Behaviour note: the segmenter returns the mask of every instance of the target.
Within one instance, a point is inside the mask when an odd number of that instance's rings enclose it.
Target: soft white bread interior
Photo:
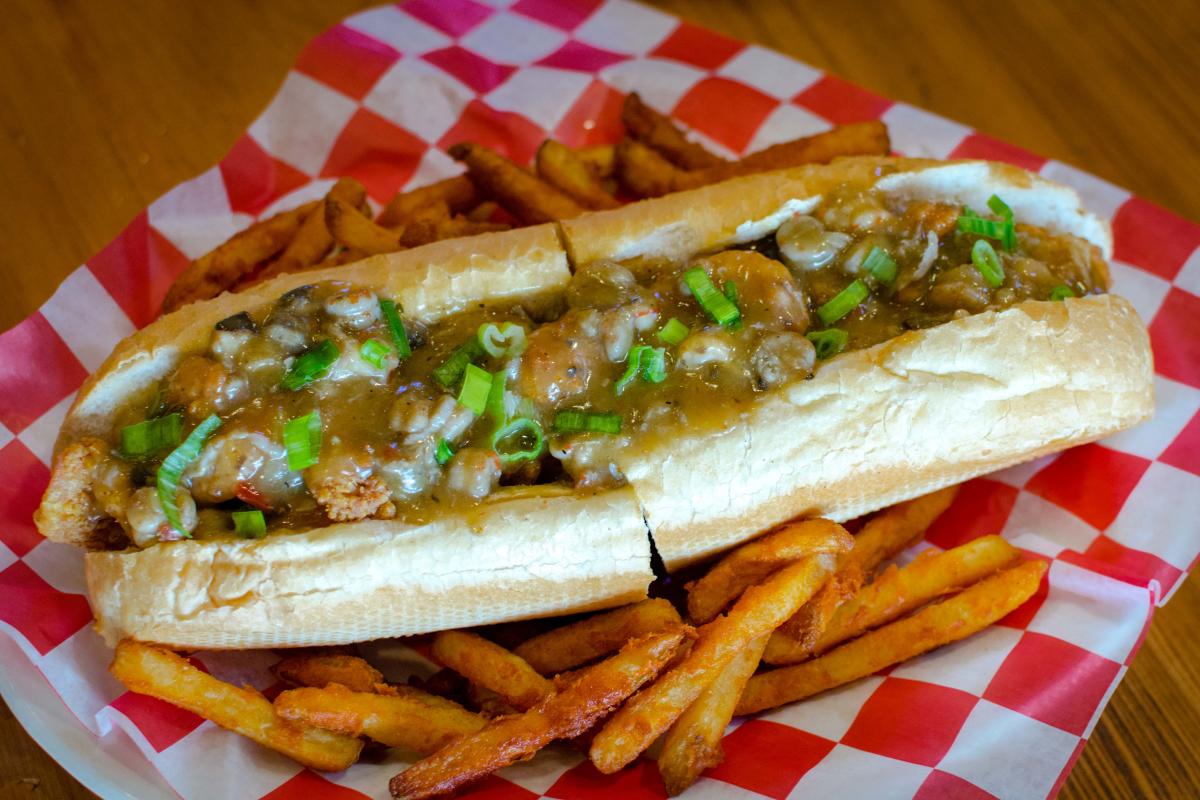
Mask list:
[[[502,492],[467,514],[450,514],[420,525],[370,520],[254,540],[174,542],[138,551],[87,553],[87,583],[100,634],[111,644],[126,636],[179,647],[216,649],[338,644],[608,607],[643,599],[651,580],[649,542],[639,506],[628,488],[587,495],[543,488]]]

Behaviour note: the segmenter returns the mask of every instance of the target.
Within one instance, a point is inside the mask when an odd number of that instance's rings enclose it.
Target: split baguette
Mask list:
[[[88,587],[101,632],[184,647],[247,647],[348,642],[610,606],[644,597],[651,577],[647,527],[669,569],[709,556],[797,515],[818,515],[841,521],[989,471],[1111,434],[1148,418],[1153,410],[1151,354],[1145,328],[1128,302],[1110,294],[1052,303],[1031,301],[912,333],[823,363],[812,378],[765,395],[722,431],[660,433],[615,455],[630,485],[588,495],[547,487],[501,490],[468,516],[449,515],[419,527],[395,521],[367,521],[250,541],[164,543],[142,551],[90,552],[87,557]],[[83,387],[64,424],[58,449],[81,436],[107,431],[122,400],[153,385],[189,353],[203,350],[215,321],[272,300],[290,288],[324,280],[351,281],[397,298],[408,315],[427,323],[476,303],[523,299],[563,290],[573,266],[597,259],[654,255],[680,259],[767,236],[789,215],[814,209],[823,193],[847,181],[902,195],[984,207],[991,193],[1001,193],[1020,221],[1083,237],[1110,254],[1108,226],[1080,208],[1076,193],[1013,167],[985,163],[856,158],[738,179],[560,223],[443,242],[328,270],[284,276],[242,294],[217,297],[168,315],[126,340]]]

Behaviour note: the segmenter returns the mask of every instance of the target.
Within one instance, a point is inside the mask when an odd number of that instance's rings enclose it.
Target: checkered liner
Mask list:
[[[1200,227],[1089,175],[905,104],[891,101],[761,47],[745,44],[625,0],[523,0],[502,8],[464,0],[415,0],[354,15],[311,42],[267,109],[218,166],[166,193],[66,281],[40,310],[0,337],[0,628],[45,677],[82,725],[98,735],[127,736],[183,798],[381,797],[401,761],[361,764],[340,775],[320,776],[159,701],[126,692],[104,671],[110,654],[92,631],[78,552],[41,539],[29,519],[47,481],[53,441],[75,391],[119,339],[153,319],[167,286],[187,263],[254,219],[324,194],[335,176],[354,175],[376,201],[457,172],[443,148],[461,140],[481,141],[524,163],[546,135],[573,146],[612,141],[620,135],[619,108],[623,93],[636,89],[652,105],[670,113],[718,151],[733,155],[848,121],[881,117],[903,154],[1001,159],[1077,187],[1091,209],[1114,220],[1116,285],[1149,323],[1156,363],[1157,415],[1153,422],[1119,436],[970,482],[922,546],[947,548],[979,535],[1000,532],[1028,553],[1050,562],[1048,580],[1036,598],[985,633],[808,702],[735,723],[725,741],[726,760],[690,790],[693,798],[860,796],[867,785],[872,797],[1043,797],[1055,794],[1138,646],[1154,609],[1180,584],[1200,547]],[[492,798],[664,798],[652,761],[643,761],[613,777],[599,776],[577,751],[555,749],[485,781],[474,796]],[[201,654],[202,663],[222,677],[268,690],[274,653]],[[401,678],[419,657],[392,644],[379,652]]]

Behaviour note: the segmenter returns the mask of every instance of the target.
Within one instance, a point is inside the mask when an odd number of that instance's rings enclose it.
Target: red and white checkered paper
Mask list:
[[[48,479],[53,439],[77,388],[118,340],[154,318],[166,288],[186,263],[261,216],[323,194],[336,176],[354,175],[378,204],[401,188],[424,184],[459,171],[443,148],[461,140],[479,141],[525,163],[546,135],[576,146],[617,140],[621,98],[631,89],[688,126],[706,143],[730,156],[845,122],[876,117],[888,122],[895,148],[904,154],[1006,160],[1079,188],[1089,208],[1114,220],[1116,285],[1149,324],[1156,364],[1157,413],[1154,421],[1128,433],[970,482],[922,546],[946,548],[982,534],[999,533],[1051,566],[1040,595],[983,634],[807,702],[734,723],[725,741],[726,760],[689,791],[693,798],[803,797],[1034,798],[1054,795],[1138,647],[1155,605],[1165,602],[1200,553],[1200,227],[1090,175],[926,112],[879,96],[764,48],[743,43],[625,0],[523,0],[486,5],[472,0],[415,0],[354,15],[311,42],[269,106],[218,166],[162,196],[65,282],[43,308],[0,337],[0,628],[14,643],[5,670],[39,669],[80,724],[107,742],[126,736],[125,748],[98,747],[83,758],[138,758],[132,742],[182,798],[386,797],[386,780],[404,765],[394,758],[323,777],[158,700],[126,692],[105,671],[110,654],[92,630],[78,552],[41,539],[29,518]],[[597,774],[577,751],[554,749],[485,781],[473,796],[491,798],[665,798],[652,761],[607,778]],[[204,666],[222,677],[268,690],[273,653],[199,654]],[[372,645],[396,678],[431,665],[395,642]]]

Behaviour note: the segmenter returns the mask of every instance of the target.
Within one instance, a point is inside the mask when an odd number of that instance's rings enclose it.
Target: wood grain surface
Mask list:
[[[154,197],[215,164],[267,103],[305,42],[338,19],[372,3],[348,0],[168,2],[164,0],[5,0],[0,36],[0,184],[8,193],[0,206],[0,329],[13,325],[39,306],[66,275],[107,242]],[[1003,4],[942,0],[923,2],[758,2],[662,0],[654,4],[713,29],[779,50],[886,95],[948,116],[1039,153],[1073,163],[1193,219],[1200,218],[1200,159],[1195,142],[1200,126],[1200,4],[1157,0],[1129,3],[1074,1]],[[1156,617],[1145,644],[1107,707],[1060,796],[1064,798],[1176,798],[1200,794],[1200,677],[1194,631],[1200,623],[1200,581],[1193,576]],[[0,797],[81,798],[92,796],[33,744],[4,706],[0,708]]]

